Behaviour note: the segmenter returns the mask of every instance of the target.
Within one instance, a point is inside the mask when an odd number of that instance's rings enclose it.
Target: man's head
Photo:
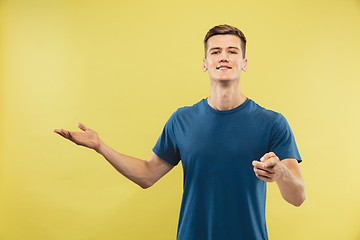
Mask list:
[[[244,34],[237,28],[227,25],[219,25],[209,30],[204,40],[205,50],[205,57],[203,60],[203,72],[208,71],[210,79],[215,82],[220,81],[220,82],[239,81],[240,77],[242,71],[247,71],[247,60],[245,57],[245,48],[246,40]]]
[[[246,43],[246,39],[244,34],[237,28],[229,25],[223,24],[225,25],[219,25],[214,27],[208,31],[204,39],[204,44],[205,54],[205,58],[207,55],[208,39],[213,36],[218,35],[234,35],[240,38],[241,42],[242,57],[245,58]]]

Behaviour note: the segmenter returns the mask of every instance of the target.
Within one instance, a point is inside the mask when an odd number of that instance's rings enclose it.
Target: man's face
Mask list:
[[[241,42],[240,38],[234,35],[216,35],[209,38],[207,44],[206,55],[203,61],[203,70],[204,72],[208,71],[211,80],[216,81],[225,81],[238,80],[240,79],[241,71],[247,71],[247,59],[242,57]]]

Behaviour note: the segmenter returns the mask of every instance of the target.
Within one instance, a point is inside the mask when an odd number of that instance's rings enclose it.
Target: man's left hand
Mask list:
[[[254,167],[254,171],[257,177],[262,180],[266,182],[273,182],[282,177],[284,169],[285,166],[281,163],[278,157],[273,152],[269,152],[264,155],[260,160],[261,161],[253,161],[252,164]]]

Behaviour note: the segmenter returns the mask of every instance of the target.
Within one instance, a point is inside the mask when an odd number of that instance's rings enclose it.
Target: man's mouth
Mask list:
[[[231,67],[225,65],[221,65],[221,66],[216,67],[216,69],[220,70],[231,69]]]

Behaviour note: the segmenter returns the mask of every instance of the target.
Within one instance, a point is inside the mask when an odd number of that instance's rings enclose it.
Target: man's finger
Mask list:
[[[256,176],[260,179],[268,182],[268,181],[272,179],[274,173],[267,170],[254,167],[254,171]]]
[[[264,169],[265,167],[264,163],[260,162],[256,160],[255,159],[252,163],[252,165],[256,168],[260,169]]]
[[[254,171],[257,172],[255,171],[260,170],[271,174],[272,173],[274,172],[268,169],[266,169],[265,164],[261,162],[254,160],[252,163],[252,164],[254,167]]]
[[[252,164],[254,167],[260,165],[258,163],[260,162],[256,160],[255,159],[252,163]]]
[[[275,159],[270,159],[266,161],[264,165],[266,169],[267,168],[270,168],[276,165],[277,164],[277,160]]]
[[[60,129],[60,131],[63,137],[68,138],[65,130],[64,129]]]
[[[68,139],[67,132],[66,130],[60,129],[56,129],[53,131],[63,137]]]
[[[278,157],[276,156],[274,157],[273,157],[269,159],[265,162],[264,163],[265,168],[271,169],[275,167],[276,167],[277,163],[278,165],[279,163],[280,162]]]
[[[261,157],[260,161],[263,162],[264,162],[270,158],[272,157],[276,157],[275,153],[271,152],[270,152],[268,153],[267,153]]]
[[[64,137],[63,132],[62,134],[61,129],[54,129],[53,131],[59,135],[63,137]]]
[[[78,128],[79,128],[84,131],[88,130],[88,128],[84,125],[80,123],[77,124]]]
[[[68,139],[70,140],[71,139],[71,135],[70,132],[63,129],[61,129],[62,136],[63,136]]]

